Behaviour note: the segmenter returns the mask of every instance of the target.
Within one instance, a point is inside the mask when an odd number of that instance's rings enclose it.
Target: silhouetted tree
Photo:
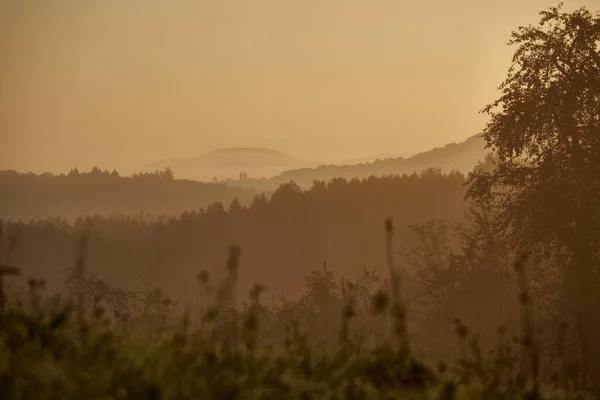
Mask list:
[[[164,171],[161,174],[162,179],[167,180],[173,180],[175,177],[174,172],[170,167],[166,167]]]
[[[512,33],[510,44],[518,45],[507,79],[501,84],[502,96],[483,110],[491,117],[483,135],[488,145],[496,152],[497,162],[492,172],[480,170],[472,176],[469,196],[480,201],[495,200],[500,210],[500,219],[506,231],[511,232],[514,245],[532,249],[552,242],[570,250],[571,260],[567,278],[571,287],[569,300],[578,316],[582,357],[589,361],[591,357],[600,356],[585,349],[595,332],[590,331],[589,322],[597,313],[598,275],[594,272],[598,265],[600,242],[600,63],[600,13],[595,18],[585,7],[570,13],[562,12],[560,5],[541,13],[540,25],[523,27]]]
[[[231,203],[228,210],[230,214],[234,215],[238,215],[243,209],[242,205],[241,204],[237,198],[234,198]]]
[[[453,319],[458,316],[472,329],[487,340],[486,345],[495,345],[488,340],[495,340],[495,332],[498,327],[513,322],[516,315],[515,303],[510,300],[516,298],[514,282],[511,278],[512,255],[503,238],[496,230],[495,215],[489,208],[474,204],[466,213],[467,223],[450,225],[440,220],[432,220],[409,226],[419,241],[407,251],[405,258],[412,274],[420,284],[420,291],[412,303],[421,317],[422,335],[427,335],[432,343],[440,330],[451,329]],[[439,345],[445,348],[445,352],[451,351],[455,344],[437,341]]]

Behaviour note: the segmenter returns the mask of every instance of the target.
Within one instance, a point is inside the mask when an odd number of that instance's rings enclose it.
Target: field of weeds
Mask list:
[[[371,300],[371,312],[389,320],[389,339],[367,349],[350,334],[355,311],[352,300],[340,311],[340,325],[334,346],[323,347],[310,342],[295,322],[288,323],[283,343],[268,346],[260,345],[261,327],[259,285],[250,294],[250,304],[244,314],[227,313],[227,304],[235,294],[235,284],[241,253],[238,247],[232,245],[227,262],[227,278],[216,292],[213,303],[203,311],[201,319],[191,320],[190,313],[165,321],[133,327],[118,312],[109,313],[102,304],[77,293],[60,297],[43,296],[44,282],[29,280],[29,288],[24,298],[12,299],[4,284],[20,271],[9,264],[2,267],[0,330],[2,337],[0,391],[6,399],[311,399],[376,399],[391,398],[426,399],[588,399],[597,398],[574,388],[575,382],[566,369],[547,379],[540,376],[539,354],[531,326],[533,315],[530,307],[524,254],[514,263],[521,287],[522,337],[500,342],[492,359],[483,357],[477,343],[460,320],[456,320],[456,332],[439,333],[455,336],[460,359],[456,362],[425,365],[412,354],[401,297],[401,283],[395,273],[392,246],[393,225],[386,221],[387,255],[390,277],[389,291],[378,291]],[[85,267],[83,255],[78,261],[74,274],[83,274]],[[10,248],[5,258],[10,260]],[[201,280],[211,279],[201,274]]]

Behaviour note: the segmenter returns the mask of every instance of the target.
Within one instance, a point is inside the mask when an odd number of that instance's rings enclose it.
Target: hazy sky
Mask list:
[[[510,31],[520,25],[538,22],[538,11],[558,3],[544,0],[368,0],[0,0],[0,169],[65,171],[74,165],[87,170],[93,165],[130,171],[162,158],[198,155],[220,147],[243,146],[267,146],[310,161],[332,161],[374,153],[414,152],[464,139],[482,129],[486,118],[476,112],[496,97],[496,88],[504,77],[513,51],[506,45]],[[567,10],[584,5],[595,11],[600,8],[600,0],[565,0]]]

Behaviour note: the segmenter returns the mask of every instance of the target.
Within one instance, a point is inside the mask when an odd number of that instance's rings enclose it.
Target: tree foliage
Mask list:
[[[516,229],[519,233],[518,240],[534,244],[557,237],[572,250],[584,235],[591,237],[593,232],[600,233],[600,221],[587,217],[598,213],[600,190],[600,14],[595,17],[584,8],[565,14],[559,5],[541,13],[540,25],[523,27],[512,33],[511,45],[517,45],[507,79],[500,85],[501,97],[483,109],[491,118],[483,133],[488,146],[494,150],[497,160],[493,171],[479,171],[472,176],[469,196],[480,200],[493,198],[499,201],[505,225]]]
[[[483,133],[487,146],[494,150],[496,158],[494,168],[485,170],[480,167],[471,176],[468,197],[493,205],[499,213],[499,221],[505,233],[510,233],[512,245],[558,255],[567,249],[568,257],[565,267],[565,297],[578,328],[580,357],[584,369],[600,359],[600,347],[589,342],[600,330],[593,322],[599,317],[596,308],[600,278],[598,273],[600,238],[600,12],[595,16],[584,7],[569,13],[563,12],[561,4],[542,12],[538,26],[521,27],[513,33],[509,44],[517,46],[507,78],[500,86],[501,96],[482,110],[491,117]]]

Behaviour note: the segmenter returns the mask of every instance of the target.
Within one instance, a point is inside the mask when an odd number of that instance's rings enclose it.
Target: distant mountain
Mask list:
[[[452,143],[445,146],[426,151],[407,158],[400,157],[353,165],[322,165],[315,168],[300,168],[286,171],[269,179],[260,179],[232,180],[228,181],[229,184],[250,187],[260,190],[274,190],[281,184],[293,181],[302,187],[311,187],[313,180],[327,181],[339,177],[348,179],[357,178],[361,179],[376,176],[396,174],[411,174],[415,172],[420,172],[429,168],[438,168],[445,172],[456,170],[467,174],[476,166],[478,161],[484,159],[486,153],[484,140],[480,135],[475,135],[460,143]]]
[[[220,179],[230,179],[239,177],[240,172],[244,171],[248,176],[257,177],[272,177],[286,170],[308,167],[313,165],[305,161],[275,150],[264,148],[242,147],[234,147],[215,150],[199,156],[187,158],[174,158],[161,161],[148,166],[146,170],[164,169],[169,166],[178,178],[201,180],[210,180],[216,177]]]

